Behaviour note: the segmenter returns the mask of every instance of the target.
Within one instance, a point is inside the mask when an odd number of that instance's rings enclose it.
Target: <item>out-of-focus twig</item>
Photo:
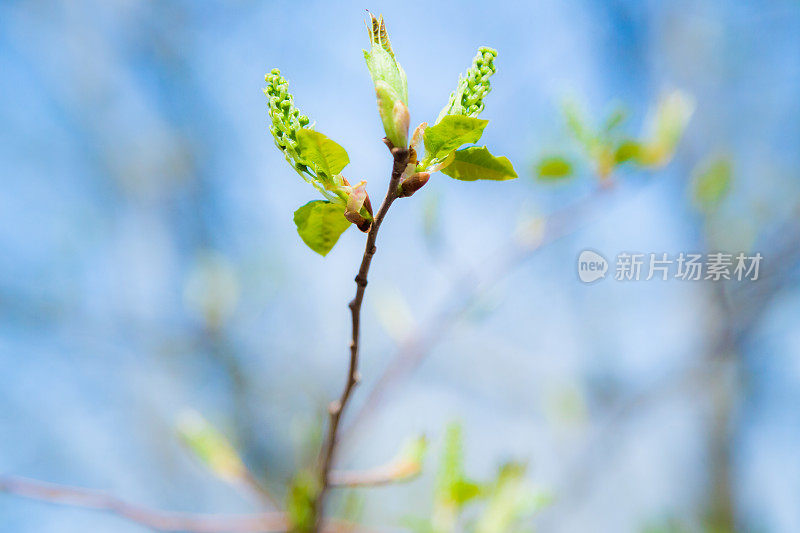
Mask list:
[[[0,476],[0,491],[27,498],[63,505],[109,512],[152,529],[165,532],[220,533],[255,533],[285,531],[288,525],[285,515],[280,512],[271,512],[243,515],[225,515],[180,513],[157,510],[130,503],[117,497],[100,491],[45,482],[27,478],[12,476]]]
[[[607,414],[597,423],[593,436],[585,440],[577,454],[568,463],[553,490],[560,496],[536,518],[536,526],[542,530],[552,530],[559,514],[575,508],[579,500],[593,485],[599,470],[593,464],[598,457],[610,457],[614,445],[620,443],[620,426],[626,419],[651,407],[666,397],[681,394],[695,394],[709,389],[709,381],[728,367],[731,353],[737,351],[756,326],[772,298],[783,288],[797,280],[792,274],[800,261],[800,249],[795,245],[800,237],[800,207],[790,219],[761,242],[774,242],[770,250],[756,248],[764,254],[766,262],[757,281],[737,284],[731,287],[725,297],[729,301],[723,310],[727,312],[708,349],[708,354],[701,362],[664,377],[617,401],[606,410]],[[712,288],[719,289],[723,286],[717,281]]]
[[[618,188],[609,183],[599,187],[584,199],[554,213],[539,222],[539,227],[528,234],[505,244],[491,256],[499,258],[494,267],[481,276],[469,271],[453,284],[443,300],[446,304],[430,319],[425,321],[428,326],[412,333],[403,341],[350,423],[342,432],[342,439],[350,438],[357,433],[357,429],[371,418],[383,403],[388,394],[413,372],[437,343],[441,340],[447,331],[480,295],[490,288],[507,273],[543,248],[580,229],[598,216],[609,198],[617,194]]]
[[[362,487],[379,486],[407,482],[414,480],[420,474],[421,470],[418,465],[414,466],[406,464],[391,464],[367,470],[353,471],[331,471],[329,475],[329,485],[333,487]]]
[[[50,483],[22,477],[0,475],[0,491],[29,499],[86,509],[108,512],[154,530],[164,532],[215,533],[265,533],[286,531],[290,526],[285,514],[281,512],[268,512],[248,514],[199,514],[163,511],[134,504],[101,491]],[[365,531],[354,525],[338,521],[327,521],[322,530],[331,533]]]

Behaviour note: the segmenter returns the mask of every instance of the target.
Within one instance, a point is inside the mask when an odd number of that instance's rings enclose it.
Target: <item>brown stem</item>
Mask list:
[[[553,213],[543,220],[541,234],[532,242],[520,242],[516,239],[504,245],[491,255],[498,259],[494,269],[481,275],[468,271],[452,284],[441,308],[426,322],[427,326],[409,334],[397,350],[347,427],[342,430],[341,438],[347,442],[378,410],[387,396],[405,379],[409,377],[462,314],[482,292],[491,287],[506,274],[541,249],[578,230],[601,214],[605,199],[616,191],[610,187],[602,187],[583,200]]]
[[[386,196],[374,219],[367,236],[365,249],[360,267],[355,279],[357,293],[349,305],[352,317],[352,336],[350,346],[350,357],[346,383],[340,398],[329,405],[330,418],[327,437],[322,449],[318,495],[315,504],[315,512],[316,520],[315,531],[319,530],[324,511],[325,498],[330,487],[330,473],[335,457],[341,417],[353,391],[359,380],[358,370],[361,308],[367,283],[367,278],[371,262],[376,250],[376,240],[379,229],[391,205],[398,196],[398,185],[409,158],[409,151],[405,148],[394,147],[388,140],[384,139],[393,157],[393,167]]]

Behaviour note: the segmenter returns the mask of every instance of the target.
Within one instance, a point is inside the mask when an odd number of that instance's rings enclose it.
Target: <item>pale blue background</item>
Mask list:
[[[498,462],[511,457],[530,460],[532,481],[556,494],[558,502],[531,522],[543,531],[631,532],[670,516],[692,524],[701,513],[707,488],[708,385],[674,378],[703,359],[715,321],[708,284],[602,282],[587,288],[576,281],[575,258],[586,247],[613,256],[621,250],[674,253],[703,249],[707,225],[688,202],[687,184],[692,167],[708,153],[730,153],[737,172],[733,194],[708,232],[713,243],[736,250],[753,244],[768,254],[774,237],[797,209],[800,130],[800,6],[799,2],[658,1],[410,2],[6,2],[0,9],[0,472],[105,489],[135,501],[164,509],[217,512],[250,511],[253,507],[195,463],[174,437],[175,417],[187,407],[199,410],[238,441],[249,464],[277,487],[291,474],[294,451],[318,423],[323,404],[341,389],[345,362],[352,284],[364,236],[349,230],[325,260],[310,252],[297,237],[290,214],[316,194],[288,168],[267,132],[262,75],[277,65],[289,79],[298,107],[351,153],[347,177],[368,180],[374,205],[382,195],[390,167],[361,50],[365,46],[364,7],[385,15],[396,53],[408,74],[412,123],[434,119],[480,44],[499,49],[498,70],[484,116],[491,121],[483,140],[514,162],[522,178],[510,183],[460,183],[438,174],[414,200],[397,203],[383,229],[364,310],[363,395],[394,352],[396,340],[379,315],[396,316],[398,292],[421,323],[443,304],[456,271],[491,269],[491,255],[525,214],[543,213],[579,200],[595,186],[586,173],[566,186],[555,187],[533,182],[529,166],[542,152],[568,142],[557,107],[564,94],[577,94],[597,117],[615,100],[628,104],[634,134],[649,107],[665,89],[680,88],[695,96],[697,111],[674,163],[653,177],[623,172],[619,191],[589,226],[504,275],[473,311],[463,318],[342,455],[344,465],[366,468],[389,458],[404,437],[424,430],[434,443],[430,472],[444,425],[455,418],[464,421],[469,471],[486,477]],[[753,317],[738,341],[744,378],[732,406],[731,461],[737,518],[742,531],[800,532],[800,378],[797,267],[786,263],[780,290]],[[11,532],[138,532],[144,529],[103,514],[53,507],[0,494],[0,530]],[[217,333],[207,331],[184,295],[200,258],[211,251],[240,296]],[[414,484],[368,494],[365,520],[395,526],[405,514],[423,515],[430,499],[430,475]],[[422,229],[423,207],[439,197],[441,245],[432,252]],[[569,418],[558,414],[559,397],[584,406]],[[618,413],[616,401],[642,393],[649,399]]]

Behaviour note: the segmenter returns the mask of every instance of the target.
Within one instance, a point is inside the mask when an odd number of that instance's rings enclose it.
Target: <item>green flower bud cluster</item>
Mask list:
[[[472,65],[467,72],[466,77],[459,77],[459,83],[457,89],[451,94],[448,104],[441,112],[438,118],[437,123],[446,115],[460,115],[476,117],[484,110],[484,99],[491,90],[489,78],[497,71],[493,61],[497,55],[497,50],[484,46],[479,48]]]
[[[288,81],[280,75],[280,70],[276,68],[264,77],[268,86],[263,90],[268,99],[268,112],[272,122],[270,129],[277,147],[283,152],[287,160],[291,164],[299,171],[307,171],[307,167],[298,154],[296,149],[297,143],[297,131],[309,125],[309,118],[301,114],[294,104],[293,96],[288,92]]]

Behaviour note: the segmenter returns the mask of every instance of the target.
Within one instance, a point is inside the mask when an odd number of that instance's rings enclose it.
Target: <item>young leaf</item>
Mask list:
[[[408,140],[408,133],[410,121],[410,116],[407,108],[395,91],[385,82],[380,80],[375,82],[376,92],[379,114],[387,137],[395,147],[406,147]]]
[[[572,100],[567,100],[562,105],[562,109],[566,120],[567,126],[573,136],[587,151],[591,151],[597,142],[596,136],[589,125],[587,120],[578,104]]]
[[[318,176],[329,181],[333,176],[340,173],[349,162],[349,157],[345,149],[322,133],[307,129],[299,129],[297,133],[297,151],[301,158],[313,167]]]
[[[447,115],[436,125],[426,128],[423,136],[426,153],[426,161],[430,161],[444,158],[463,145],[475,143],[480,139],[488,121],[471,117],[458,115]]]
[[[294,219],[298,233],[303,241],[314,251],[324,256],[333,248],[342,233],[350,226],[350,222],[344,217],[344,206],[319,199],[306,204],[294,212]]]
[[[668,163],[672,157],[682,137],[694,110],[694,100],[688,95],[680,91],[676,91],[661,98],[649,119],[643,143],[636,159],[640,165],[648,167],[659,167]]]
[[[572,165],[569,160],[562,156],[548,156],[541,159],[537,164],[535,168],[536,174],[538,178],[545,181],[556,180],[571,176],[573,171]]]
[[[625,108],[621,106],[617,106],[607,117],[604,123],[603,128],[604,133],[610,133],[622,124],[626,120],[627,116],[627,112]]]
[[[286,505],[286,509],[291,528],[290,530],[294,532],[312,531],[315,519],[315,511],[314,504],[319,491],[319,484],[312,472],[306,470],[302,470],[296,473],[289,486]]]
[[[515,530],[525,517],[536,511],[548,503],[549,497],[545,494],[535,491],[525,479],[526,467],[517,463],[508,463],[500,468],[496,480],[487,490],[488,502],[475,527],[475,533],[504,533]]]
[[[693,193],[695,204],[705,211],[711,211],[722,201],[730,189],[732,171],[730,162],[727,158],[720,157],[704,163],[695,173],[693,187]]]
[[[518,177],[510,161],[505,156],[497,157],[492,155],[485,146],[481,147],[472,147],[456,151],[454,161],[441,172],[453,178],[464,181],[472,181],[480,179],[499,181],[513,179]]]
[[[379,111],[387,138],[397,147],[405,147],[407,143],[409,119],[408,108],[408,93],[406,75],[396,58],[390,44],[382,16],[378,18],[370,14],[371,21],[367,24],[371,47],[369,51],[364,50],[364,55],[368,69],[376,89]]]
[[[240,480],[246,476],[245,466],[231,443],[215,428],[198,413],[194,411],[190,411],[183,414],[178,424],[178,431],[181,438],[196,456],[202,462],[215,474],[221,478],[230,481]]]
[[[408,96],[406,75],[396,58],[389,42],[384,21],[382,16],[377,18],[370,13],[371,27],[368,23],[368,32],[370,39],[371,47],[369,51],[363,50],[366,63],[371,76],[376,86],[379,81],[383,81],[392,88],[404,104],[408,105]]]
[[[616,164],[619,164],[638,159],[642,149],[641,143],[633,140],[624,140],[617,147],[614,154],[614,159]]]

